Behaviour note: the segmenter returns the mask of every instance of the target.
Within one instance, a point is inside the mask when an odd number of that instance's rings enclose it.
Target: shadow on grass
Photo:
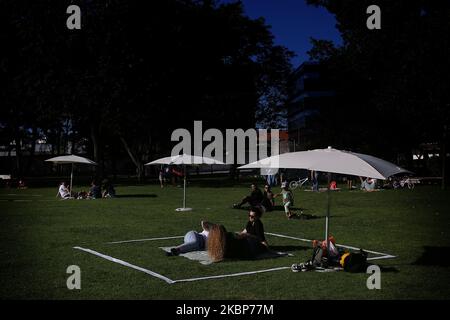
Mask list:
[[[265,213],[277,212],[278,211],[284,212],[284,207],[280,205],[276,205],[275,207],[274,205],[270,211],[266,211]],[[252,207],[246,204],[240,207],[235,207],[231,206],[232,209],[239,210],[247,211]],[[305,208],[295,207],[291,207],[291,210],[294,211],[307,211],[310,209]]]
[[[234,180],[227,178],[223,179],[203,179],[193,180],[191,179],[188,183],[188,185],[201,188],[227,188],[246,187],[249,189],[252,182],[248,181],[240,181]],[[258,186],[259,185],[263,185],[265,183],[258,183],[260,181],[257,181]]]
[[[284,206],[280,205],[277,205],[273,206],[272,212],[273,211],[283,211],[284,213]],[[289,208],[293,211],[307,211],[310,209],[298,207],[291,207]]]
[[[123,195],[116,195],[116,198],[155,198],[158,196],[154,194],[125,194]]]
[[[400,272],[396,267],[390,266],[386,267],[388,266],[382,266],[378,265],[382,273],[396,273]]]
[[[412,264],[416,265],[429,266],[433,266],[450,267],[450,247],[438,247],[424,246],[424,252],[421,257],[420,257]]]
[[[288,245],[282,246],[278,246],[274,245],[276,246],[270,246],[270,249],[273,251],[289,252],[298,251],[303,251],[311,249],[311,247],[303,246]]]

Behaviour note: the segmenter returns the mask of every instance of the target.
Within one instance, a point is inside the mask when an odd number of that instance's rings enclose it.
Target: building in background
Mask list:
[[[324,108],[333,108],[335,103],[334,101],[335,93],[332,88],[332,84],[327,75],[325,68],[320,64],[313,62],[303,62],[293,73],[290,80],[290,96],[287,107],[288,111],[288,128],[290,147],[290,151],[299,151],[323,146],[319,145],[318,138],[319,136],[318,131],[320,127],[318,122],[320,113]]]

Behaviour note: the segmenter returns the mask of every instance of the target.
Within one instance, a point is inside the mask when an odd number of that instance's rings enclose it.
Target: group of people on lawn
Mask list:
[[[61,182],[58,190],[57,197],[61,197],[61,199],[92,199],[107,198],[111,198],[116,196],[116,192],[114,187],[112,183],[107,179],[102,181],[101,187],[95,180],[91,182],[91,187],[90,185],[89,191],[82,190],[78,192],[73,192],[65,181]]]
[[[227,231],[223,225],[210,223],[211,222],[201,221],[202,232],[190,231],[185,235],[183,244],[175,247],[170,250],[166,255],[173,256],[193,251],[207,250],[209,257],[215,262],[219,262],[227,258],[236,259],[255,259],[261,254],[270,250],[264,232],[264,228],[261,218],[264,212],[272,211],[275,205],[275,198],[281,195],[286,216],[289,220],[298,215],[291,210],[294,200],[293,195],[286,182],[281,184],[281,192],[274,194],[267,183],[262,192],[254,182],[251,186],[251,191],[249,195],[244,197],[239,203],[233,205],[233,208],[240,208],[245,204],[251,205],[248,214],[249,220],[243,230],[237,233]],[[373,191],[377,180],[368,178],[364,179],[361,178],[361,189],[368,191]]]
[[[269,246],[265,237],[264,228],[261,218],[264,212],[273,210],[275,203],[275,198],[281,195],[283,199],[283,203],[287,217],[290,218],[295,214],[290,209],[293,202],[293,196],[286,183],[282,185],[282,191],[277,194],[273,193],[269,185],[265,185],[263,193],[256,184],[251,184],[251,194],[242,199],[240,203],[233,205],[234,208],[239,208],[246,204],[250,205],[248,212],[248,221],[243,230],[237,233],[227,231],[223,225],[202,221],[202,232],[190,231],[185,235],[183,244],[173,248],[166,254],[170,256],[175,256],[184,253],[200,250],[207,250],[210,258],[215,262],[221,261],[227,258],[246,259],[254,259],[259,255],[269,250]]]
[[[192,251],[207,250],[209,256],[215,263],[227,259],[255,259],[261,254],[269,250],[269,246],[265,237],[263,224],[260,219],[262,215],[262,211],[257,207],[250,207],[248,214],[249,220],[243,230],[237,233],[233,232],[228,232],[223,225],[202,221],[201,224],[203,230],[201,232],[193,231],[189,231],[184,237],[184,243],[173,248],[166,254],[169,256],[175,256]]]
[[[290,219],[296,216],[296,213],[292,212],[291,208],[294,204],[294,199],[292,191],[289,188],[287,183],[283,182],[281,186],[281,191],[275,195],[272,191],[271,188],[267,183],[264,187],[264,192],[262,192],[254,182],[251,186],[251,194],[245,197],[238,203],[233,205],[234,208],[241,208],[243,204],[248,204],[253,207],[258,207],[263,212],[272,211],[275,205],[275,198],[281,195],[282,199],[283,205],[287,218]]]

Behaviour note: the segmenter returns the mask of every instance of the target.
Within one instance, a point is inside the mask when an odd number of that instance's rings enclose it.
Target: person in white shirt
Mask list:
[[[67,199],[71,197],[71,195],[70,191],[65,182],[61,182],[60,186],[59,187],[57,196],[58,198],[58,194],[62,199]]]
[[[361,189],[367,191],[373,191],[377,190],[375,188],[377,179],[371,178],[366,178],[364,181],[362,177],[360,177],[361,185]]]

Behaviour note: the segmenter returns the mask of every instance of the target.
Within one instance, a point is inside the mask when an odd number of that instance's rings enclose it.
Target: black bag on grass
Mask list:
[[[347,272],[355,273],[362,272],[366,272],[367,268],[367,253],[361,249],[360,250],[360,251],[355,253],[351,253],[345,258],[344,263],[344,270]]]

